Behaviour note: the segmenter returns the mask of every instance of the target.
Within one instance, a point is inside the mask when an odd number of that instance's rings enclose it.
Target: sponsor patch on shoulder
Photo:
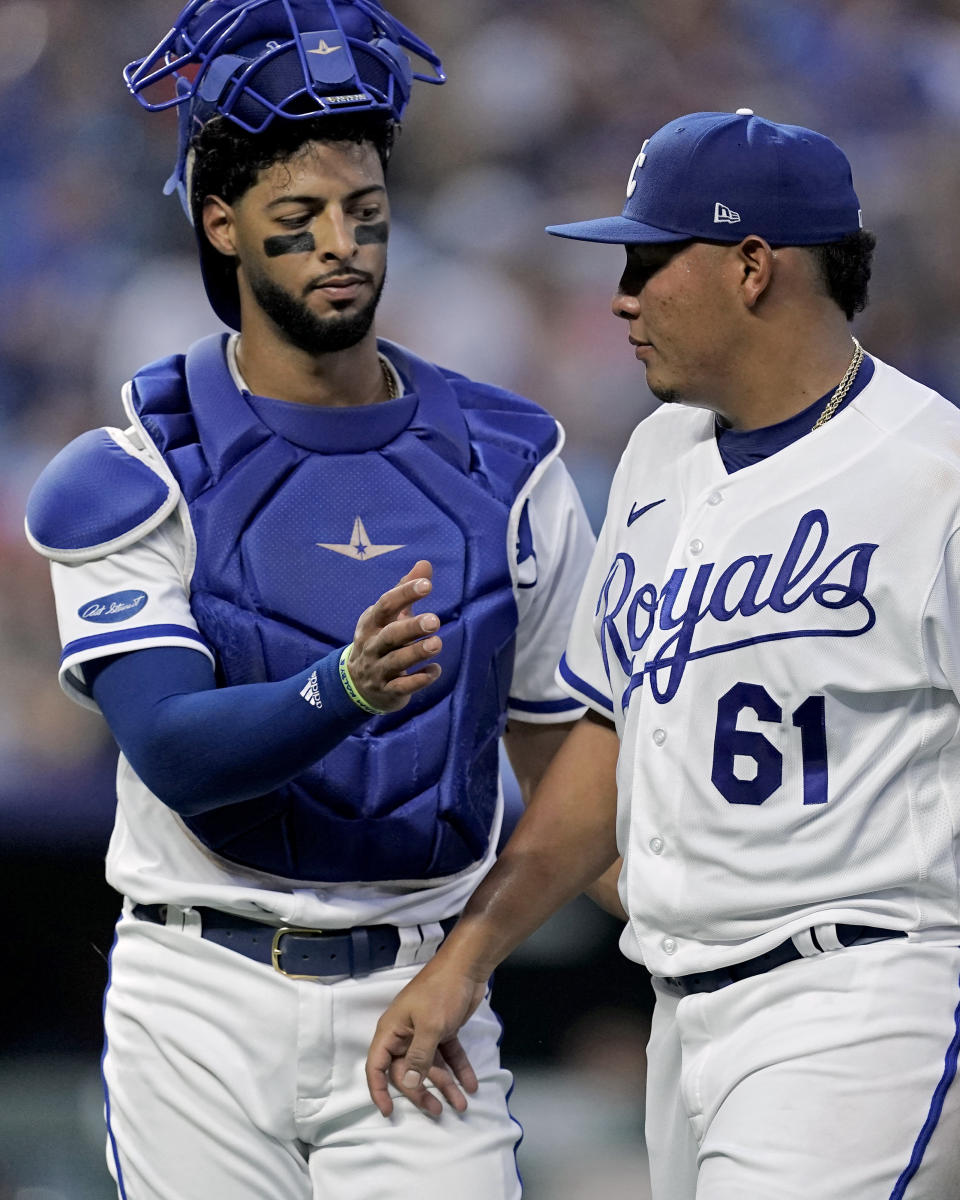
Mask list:
[[[89,601],[78,609],[78,614],[82,619],[97,623],[111,623],[120,622],[131,618],[143,610],[148,600],[147,594],[140,590],[124,590]]]

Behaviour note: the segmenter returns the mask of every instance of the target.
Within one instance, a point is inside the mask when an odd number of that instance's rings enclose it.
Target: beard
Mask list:
[[[348,349],[360,342],[370,331],[385,282],[385,276],[381,280],[372,297],[362,308],[350,314],[321,317],[314,313],[305,302],[264,276],[250,274],[250,287],[258,304],[290,344],[311,355],[329,354]]]
[[[677,389],[667,386],[657,386],[651,385],[648,380],[647,386],[656,399],[662,403],[670,404],[682,402],[682,398]]]

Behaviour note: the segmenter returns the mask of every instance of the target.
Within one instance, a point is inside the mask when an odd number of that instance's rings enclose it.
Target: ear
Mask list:
[[[203,204],[202,215],[203,229],[208,240],[215,249],[229,257],[236,257],[238,253],[235,238],[235,219],[233,207],[217,196],[207,196]]]
[[[736,248],[736,254],[738,270],[738,284],[741,296],[746,307],[751,309],[755,306],[771,284],[775,265],[775,253],[771,246],[762,238],[756,235],[749,235]]]

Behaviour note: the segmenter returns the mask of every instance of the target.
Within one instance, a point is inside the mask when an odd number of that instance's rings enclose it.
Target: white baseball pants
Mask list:
[[[897,940],[852,947],[793,962],[711,993],[676,998],[659,984],[648,1055],[647,1134],[654,1200],[953,1200],[960,1195],[960,1081],[955,1079],[960,1035],[960,949]]]
[[[393,968],[331,982],[297,981],[192,934],[127,917],[119,922],[105,1003],[104,1074],[108,1128],[107,1158],[122,1200],[453,1200],[518,1200],[521,1192],[514,1152],[522,1131],[506,1109],[512,1078],[499,1064],[500,1025],[486,1001],[464,1029],[461,1038],[481,1083],[464,1117],[448,1109],[435,1121],[399,1097],[393,1117],[386,1120],[369,1101],[363,1067],[375,1023],[392,998],[421,967]]]

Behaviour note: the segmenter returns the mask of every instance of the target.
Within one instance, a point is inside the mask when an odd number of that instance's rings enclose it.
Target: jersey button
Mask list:
[[[689,552],[693,555],[698,555],[704,550],[704,543],[698,538],[694,538],[689,544]]]
[[[715,506],[721,503],[723,498],[720,492],[714,491],[709,494],[707,498],[707,504],[711,506]]]
[[[678,947],[676,940],[671,937],[667,937],[662,940],[661,946],[664,952],[669,955],[673,955],[677,951]]]
[[[656,855],[661,854],[664,848],[664,840],[657,835],[649,840],[649,849]]]
[[[661,728],[656,728],[652,734],[652,739],[657,746],[662,746],[667,739],[667,732]]]

